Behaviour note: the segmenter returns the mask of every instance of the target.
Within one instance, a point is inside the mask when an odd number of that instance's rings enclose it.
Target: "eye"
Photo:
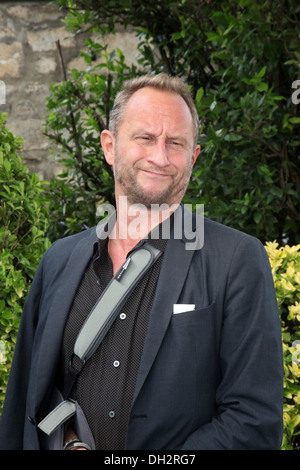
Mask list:
[[[170,145],[174,147],[175,148],[181,148],[183,146],[181,142],[176,140],[171,140],[167,143]]]
[[[150,136],[146,135],[140,135],[142,136],[137,136],[136,139],[138,142],[145,143],[151,142],[153,140]]]

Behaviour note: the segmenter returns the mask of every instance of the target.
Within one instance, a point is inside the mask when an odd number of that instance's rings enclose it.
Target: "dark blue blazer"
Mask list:
[[[265,249],[257,239],[217,223],[205,219],[203,248],[196,250],[187,250],[185,236],[180,239],[172,238],[168,241],[162,265],[137,379],[127,431],[126,449],[279,449],[282,441],[283,373],[281,329],[271,270]],[[37,270],[24,308],[0,425],[0,449],[39,449],[39,437],[36,425],[45,415],[56,379],[65,322],[80,280],[90,259],[97,236],[95,228],[55,242],[45,253]],[[195,304],[195,310],[173,315],[173,304]]]

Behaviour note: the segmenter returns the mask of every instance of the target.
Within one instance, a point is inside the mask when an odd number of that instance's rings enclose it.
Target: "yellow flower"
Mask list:
[[[294,398],[295,403],[300,405],[300,392],[298,392],[296,396]],[[299,422],[300,420],[300,415],[299,417]]]
[[[266,249],[269,250],[269,249],[272,250],[276,250],[279,245],[277,245],[279,244],[275,241],[271,242],[266,242]]]
[[[300,370],[299,365],[294,362],[293,361],[291,365],[289,365],[289,368],[294,377],[299,377],[300,375]]]
[[[298,284],[300,284],[300,273],[299,271],[297,272],[296,273],[294,277],[295,282]]]
[[[295,245],[291,247],[288,245],[287,244],[284,248],[286,252],[290,254],[295,254],[299,249],[300,251],[300,244],[296,245]]]
[[[296,290],[296,289],[289,280],[288,280],[284,277],[283,276],[280,283],[283,288],[288,291],[292,292]]]
[[[287,270],[286,273],[286,274],[289,278],[293,278],[295,273],[295,271],[294,267],[290,265]]]
[[[282,264],[283,263],[283,259],[276,259],[276,258],[274,259],[270,258],[270,262],[272,269],[275,269],[275,273],[276,271],[275,267],[276,268],[279,268]]]
[[[296,302],[294,305],[289,306],[289,309],[291,313],[296,314],[300,314],[300,302]]]
[[[272,258],[276,258],[278,254],[277,247],[278,247],[278,243],[276,242],[267,242],[265,246],[265,248],[267,252],[269,257]]]

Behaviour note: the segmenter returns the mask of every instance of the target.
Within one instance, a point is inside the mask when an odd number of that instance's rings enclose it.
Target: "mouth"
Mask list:
[[[142,169],[140,170],[147,174],[147,176],[155,178],[167,178],[172,176],[171,174],[167,173],[161,173],[163,172],[148,170]]]

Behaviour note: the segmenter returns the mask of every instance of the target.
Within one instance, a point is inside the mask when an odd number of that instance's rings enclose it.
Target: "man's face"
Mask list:
[[[122,122],[119,127],[117,139],[112,136],[112,163],[114,167],[116,196],[126,195],[130,204],[142,204],[149,208],[153,204],[169,204],[180,203],[189,181],[193,165],[200,151],[200,146],[193,147],[194,138],[192,117],[188,106],[180,96],[173,93],[166,92],[147,87],[138,91],[132,96],[127,104]]]

